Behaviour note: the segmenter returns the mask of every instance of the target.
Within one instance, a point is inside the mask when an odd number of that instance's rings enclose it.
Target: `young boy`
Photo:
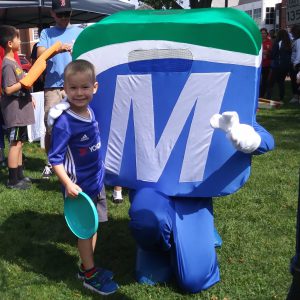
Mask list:
[[[71,197],[76,197],[79,191],[83,191],[89,195],[93,200],[97,208],[100,222],[107,221],[107,217],[106,200],[104,196],[101,200],[100,193],[103,187],[104,167],[100,149],[101,145],[99,129],[93,112],[89,106],[89,104],[97,90],[98,86],[96,80],[94,67],[90,62],[83,60],[77,60],[68,64],[64,72],[64,89],[66,93],[68,102],[70,107],[61,114],[55,122],[52,129],[51,142],[48,157],[54,171],[63,185],[65,191],[65,195]],[[95,267],[93,255],[96,243],[97,233],[89,239],[78,239],[78,247],[79,253],[82,263],[79,270],[78,277],[84,280],[84,286],[100,294],[105,295],[113,293],[118,289],[118,285],[112,280],[113,272]],[[52,112],[62,105],[58,104],[57,106],[51,109],[49,114],[51,119]]]
[[[8,167],[9,175],[7,187],[14,189],[24,190],[30,188],[30,179],[23,176],[22,147],[24,142],[28,140],[27,135],[27,125],[34,124],[34,105],[29,91],[22,88],[20,81],[24,76],[24,72],[14,58],[14,53],[18,51],[20,47],[20,42],[19,33],[15,27],[7,25],[2,25],[0,28],[0,44],[5,50],[5,55],[2,64],[2,88],[1,107],[5,125],[7,129],[9,142],[8,163]]]

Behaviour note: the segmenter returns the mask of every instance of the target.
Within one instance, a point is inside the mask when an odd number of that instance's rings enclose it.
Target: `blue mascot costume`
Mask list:
[[[106,183],[113,186],[120,185],[130,188],[130,228],[138,244],[136,272],[138,281],[151,284],[168,280],[174,274],[182,290],[193,293],[206,289],[218,282],[220,278],[216,252],[214,245],[214,223],[212,197],[229,195],[242,187],[250,176],[251,155],[265,153],[274,147],[273,137],[256,122],[256,115],[261,58],[261,39],[259,30],[251,18],[241,11],[230,9],[202,9],[196,10],[152,11],[132,11],[117,13],[84,30],[74,45],[74,57],[88,60],[95,65],[100,88],[92,104],[99,125],[106,169]]]

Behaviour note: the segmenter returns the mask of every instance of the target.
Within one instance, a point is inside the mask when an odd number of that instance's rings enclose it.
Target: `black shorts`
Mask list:
[[[15,141],[19,141],[24,142],[28,141],[27,126],[18,126],[14,127],[8,128],[6,130],[9,143],[11,143]]]

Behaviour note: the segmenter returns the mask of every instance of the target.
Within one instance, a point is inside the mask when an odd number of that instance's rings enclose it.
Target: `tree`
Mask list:
[[[143,0],[145,1],[140,1],[149,5],[155,9],[159,9],[163,8],[168,9],[181,9],[180,3],[182,3],[182,1],[170,0]],[[190,8],[207,8],[211,7],[212,1],[213,0],[189,0],[190,4]]]

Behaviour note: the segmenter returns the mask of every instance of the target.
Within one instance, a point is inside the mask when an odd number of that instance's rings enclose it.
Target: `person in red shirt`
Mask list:
[[[262,64],[261,73],[260,90],[260,94],[259,96],[263,98],[265,95],[267,90],[268,78],[270,73],[271,67],[271,57],[272,43],[270,38],[269,37],[268,32],[266,28],[261,28],[260,31],[261,31],[262,39]]]
[[[2,60],[5,54],[5,52],[3,48],[3,47],[0,46],[0,92],[1,90],[2,84],[1,79],[2,81]],[[21,68],[21,63],[17,52],[15,52],[14,55],[14,57],[17,62],[20,66]]]
[[[5,160],[4,150],[5,146],[4,139],[4,132],[3,127],[4,123],[2,113],[0,107],[0,167],[3,166],[3,167],[6,165]],[[4,49],[0,46],[0,100],[1,102],[2,84],[2,61],[4,57],[5,53]],[[21,66],[17,51],[14,54],[15,59],[20,66]]]

